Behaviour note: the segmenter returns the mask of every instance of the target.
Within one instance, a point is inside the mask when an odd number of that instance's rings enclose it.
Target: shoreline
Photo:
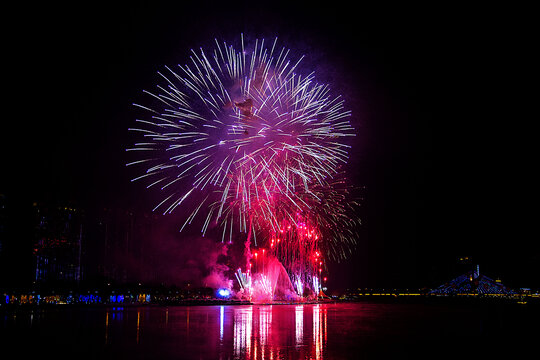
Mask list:
[[[157,301],[140,303],[136,302],[130,303],[94,302],[92,303],[66,303],[62,302],[56,303],[6,303],[0,304],[0,310],[15,309],[76,308],[130,308],[139,307],[214,306],[259,306],[302,305],[364,303],[393,304],[415,304],[436,305],[473,305],[510,304],[522,306],[536,306],[540,305],[540,297],[532,295],[527,296],[513,297],[479,296],[431,296],[406,296],[392,297],[370,296],[354,299],[335,299],[312,301],[289,301],[259,302],[236,300],[211,299],[205,300],[197,299],[181,300]]]

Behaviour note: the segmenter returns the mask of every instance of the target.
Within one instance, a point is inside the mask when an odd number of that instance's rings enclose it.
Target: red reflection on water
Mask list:
[[[272,306],[268,306],[270,307],[259,308],[259,338],[262,347],[267,345],[271,327],[272,319]]]
[[[109,347],[140,345],[156,347],[165,355],[181,354],[185,358],[279,359],[325,359],[327,348],[327,305],[299,304],[291,305],[205,306],[162,308],[151,308],[107,309],[100,319],[101,340]]]
[[[318,304],[313,306],[313,339],[312,344],[314,348],[315,359],[322,359],[323,353],[323,348],[327,341],[327,309]]]
[[[303,314],[304,306],[302,305],[297,305],[295,309],[295,336],[296,344],[297,348],[301,346],[303,342]]]
[[[263,306],[250,306],[233,309],[233,326],[234,338],[233,349],[234,357],[240,359],[268,359],[299,358],[307,358],[319,360],[324,358],[324,350],[327,339],[327,312],[325,307],[321,305],[282,305],[276,306],[267,305]],[[220,324],[224,321],[220,315]],[[294,340],[293,346],[289,343]],[[304,332],[305,327],[309,332]]]
[[[71,307],[6,309],[0,316],[0,333],[4,352],[18,354],[20,358],[114,359],[120,358],[133,359],[270,359],[382,359],[415,358],[421,353],[430,354],[445,349],[449,358],[462,358],[464,353],[472,358],[496,358],[501,351],[501,347],[486,355],[486,348],[477,346],[478,341],[495,334],[506,339],[515,339],[514,335],[521,335],[525,340],[517,345],[509,341],[503,349],[528,348],[531,336],[538,338],[537,308],[518,308],[527,312],[517,312],[517,307],[486,303],[484,307],[477,304],[445,303],[440,304],[401,304],[347,303],[310,305],[254,305],[104,308]],[[449,343],[470,343],[469,347],[447,347]],[[497,321],[488,320],[494,316]]]
[[[251,347],[252,325],[252,315],[253,307],[249,305],[248,307],[236,309],[234,313],[234,354],[236,358],[244,357],[249,359],[251,355]]]

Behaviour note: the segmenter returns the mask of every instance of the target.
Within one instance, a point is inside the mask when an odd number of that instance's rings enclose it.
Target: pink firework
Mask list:
[[[128,164],[142,167],[142,174],[133,180],[146,180],[149,188],[159,188],[163,196],[155,208],[165,214],[187,204],[193,207],[181,229],[203,213],[202,233],[217,225],[222,227],[222,241],[231,240],[236,233],[247,233],[247,246],[257,243],[257,234],[270,251],[285,264],[288,271],[302,274],[303,278],[321,273],[321,267],[310,268],[309,260],[314,252],[330,249],[334,257],[341,251],[340,245],[333,249],[322,241],[340,243],[351,242],[353,225],[344,214],[353,202],[346,199],[346,193],[337,187],[339,170],[348,159],[348,147],[344,139],[355,135],[348,119],[351,115],[340,96],[332,96],[328,85],[316,83],[314,74],[301,75],[299,69],[302,57],[291,59],[289,50],[277,47],[277,38],[268,44],[256,39],[252,47],[247,48],[241,35],[239,49],[216,40],[213,49],[192,51],[189,62],[174,69],[167,67],[165,73],[158,73],[163,80],[154,91],[144,91],[149,97],[148,105],[135,104],[146,113],[145,117],[137,120],[138,127],[130,129],[140,137],[128,150],[138,156]]]

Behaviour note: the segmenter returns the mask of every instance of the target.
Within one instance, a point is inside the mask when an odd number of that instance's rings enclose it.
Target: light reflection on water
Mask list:
[[[326,340],[327,309],[325,305],[299,305],[204,306],[159,308],[114,308],[106,310],[104,318],[104,343],[108,346],[120,346],[129,344],[129,326],[134,316],[133,327],[134,343],[143,345],[162,340],[172,333],[177,346],[181,348],[184,354],[196,354],[199,347],[206,347],[205,353],[218,353],[220,358],[227,358],[231,355],[236,359],[279,359],[290,356],[294,353],[302,358],[323,359]]]
[[[239,358],[240,356],[245,354],[248,359],[251,354],[252,324],[253,319],[252,314],[252,306],[245,308],[241,308],[234,312],[234,353],[235,357]]]
[[[295,309],[295,334],[296,346],[298,347],[302,344],[303,340],[303,305],[297,305]]]
[[[115,308],[94,307],[38,308],[21,308],[0,312],[0,335],[4,348],[16,350],[22,358],[31,358],[27,355],[63,354],[56,358],[129,359],[270,359],[306,359],[393,358],[439,348],[449,341],[453,342],[466,337],[474,338],[487,333],[498,334],[504,330],[503,321],[526,325],[534,322],[535,308],[526,313],[520,308],[484,308],[461,306],[406,304],[337,303],[332,304],[264,305],[189,306],[175,306],[167,307],[151,306]],[[507,327],[519,332],[520,327]],[[498,321],[489,320],[496,314]],[[385,346],[396,342],[400,346]]]
[[[224,306],[220,306],[220,343],[224,342],[223,341],[223,333],[224,315]]]
[[[327,312],[322,305],[299,305],[255,306],[238,307],[232,308],[229,314],[233,320],[234,341],[233,346],[233,351],[235,358],[255,359],[280,359],[291,355],[291,352],[298,352],[313,359],[323,359],[326,336],[326,322]],[[312,330],[313,336],[305,336],[306,328]]]

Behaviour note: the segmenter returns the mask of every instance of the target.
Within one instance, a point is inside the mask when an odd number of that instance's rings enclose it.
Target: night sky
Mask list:
[[[45,5],[12,8],[4,13],[12,25],[5,31],[4,100],[2,123],[2,171],[0,192],[23,202],[56,200],[70,201],[84,208],[119,207],[148,211],[157,203],[141,185],[131,183],[125,148],[131,145],[128,130],[138,114],[132,104],[141,99],[142,89],[151,89],[158,80],[157,72],[167,65],[186,63],[190,48],[211,47],[215,38],[236,39],[242,32],[248,38],[279,38],[282,45],[306,55],[305,66],[313,66],[319,81],[328,83],[343,95],[357,133],[348,170],[351,181],[362,189],[361,225],[356,253],[347,262],[331,266],[330,276],[335,287],[421,288],[435,286],[458,275],[457,258],[470,255],[483,273],[511,287],[539,287],[538,205],[538,161],[533,151],[537,142],[533,126],[538,120],[533,108],[537,70],[533,71],[532,34],[526,15],[501,9],[445,8],[376,8],[362,5],[353,8],[335,1],[321,7],[276,3],[263,7],[251,2],[194,3],[171,6],[136,1],[121,5]]]

